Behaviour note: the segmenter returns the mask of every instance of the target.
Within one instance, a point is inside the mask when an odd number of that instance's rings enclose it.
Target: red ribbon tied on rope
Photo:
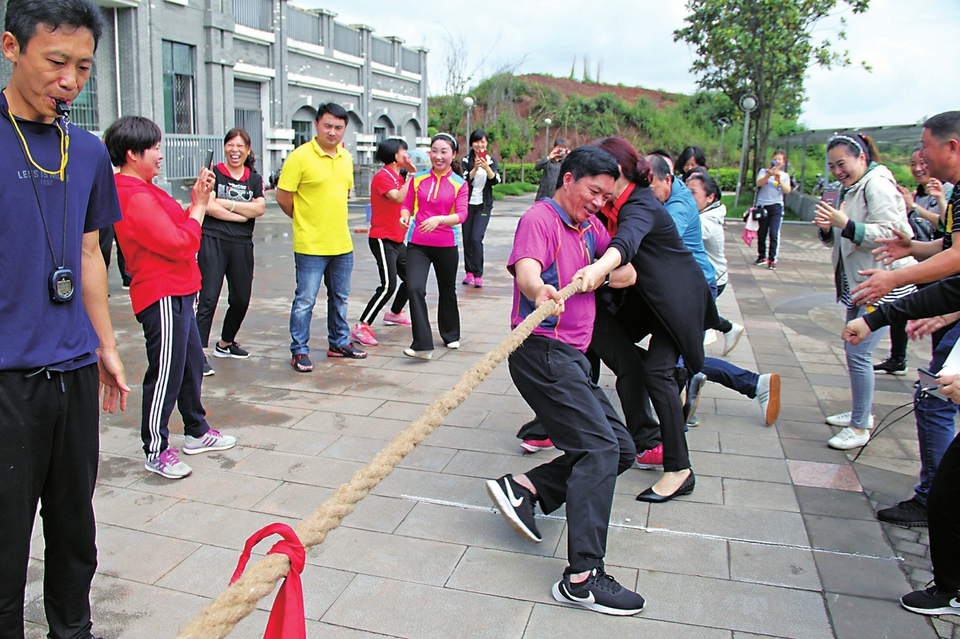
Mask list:
[[[306,639],[302,584],[300,578],[305,562],[305,550],[294,530],[286,524],[275,523],[262,528],[247,540],[236,569],[230,581],[230,586],[240,578],[248,562],[253,547],[262,540],[274,534],[280,535],[284,539],[275,544],[267,554],[284,554],[290,559],[291,568],[279,590],[273,605],[263,639]]]

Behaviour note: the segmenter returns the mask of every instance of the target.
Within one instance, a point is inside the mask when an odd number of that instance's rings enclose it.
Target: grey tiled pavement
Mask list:
[[[635,618],[615,618],[556,605],[549,591],[565,565],[566,530],[562,515],[539,519],[543,543],[524,542],[491,508],[482,480],[508,472],[522,472],[550,455],[522,456],[513,433],[531,415],[502,365],[317,548],[309,553],[303,575],[308,637],[550,637],[579,635],[676,638],[959,638],[957,617],[929,620],[902,610],[897,597],[931,579],[926,530],[881,526],[873,512],[910,495],[919,466],[912,415],[883,432],[857,462],[823,443],[835,430],[823,423],[824,415],[850,409],[840,333],[842,312],[833,301],[828,254],[807,226],[786,225],[778,270],[758,269],[735,224],[726,231],[731,283],[719,302],[722,314],[748,328],[730,360],[747,368],[783,375],[783,411],[776,427],[766,428],[753,401],[709,383],[700,404],[701,425],[687,433],[698,481],[694,494],[663,505],[640,504],[633,497],[656,480],[659,473],[630,469],[617,482],[608,546],[608,571],[647,597],[647,608]],[[195,473],[183,481],[169,481],[144,472],[139,440],[140,385],[145,365],[141,334],[113,267],[110,305],[133,393],[127,414],[102,418],[100,479],[96,497],[100,563],[92,594],[96,634],[125,639],[173,637],[227,583],[246,537],[274,520],[296,525],[507,333],[511,280],[504,267],[518,215],[530,204],[530,197],[497,203],[487,236],[486,288],[459,290],[463,337],[460,351],[437,350],[431,363],[403,358],[411,333],[403,327],[375,326],[381,343],[363,362],[325,358],[325,308],[321,297],[313,324],[314,373],[298,374],[288,365],[288,315],[295,282],[288,220],[272,205],[257,226],[255,297],[238,340],[253,354],[247,361],[210,358],[217,375],[204,380],[204,400],[212,426],[240,438],[235,450],[189,457]],[[363,234],[355,234],[356,259],[349,315],[354,322],[375,287],[375,268]],[[41,592],[42,538],[37,527],[27,595],[28,638],[44,637]],[[913,378],[884,377],[877,382],[876,417],[909,400]],[[230,635],[245,638],[262,636],[272,597]],[[928,343],[911,344],[910,369],[927,359]],[[182,424],[174,414],[172,446],[182,444]],[[213,329],[216,337],[226,300],[224,294]],[[363,228],[359,208],[351,216],[352,227]],[[611,375],[600,381],[615,399]],[[720,343],[707,347],[719,357]]]

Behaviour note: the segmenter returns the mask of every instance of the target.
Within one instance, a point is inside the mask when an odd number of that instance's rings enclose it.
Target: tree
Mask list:
[[[816,44],[813,40],[813,30],[820,21],[830,16],[841,2],[849,6],[854,14],[865,12],[870,0],[711,0],[687,0],[686,26],[674,32],[674,41],[682,40],[693,46],[697,57],[691,68],[703,89],[722,91],[736,104],[744,94],[753,93],[758,97],[758,107],[750,116],[754,126],[754,176],[765,158],[774,112],[795,120],[804,96],[804,74],[812,64],[828,67],[851,65],[848,52],[835,52],[829,39]],[[845,19],[841,17],[837,40],[845,39]]]

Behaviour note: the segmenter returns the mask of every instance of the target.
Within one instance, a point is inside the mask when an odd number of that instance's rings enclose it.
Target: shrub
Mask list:
[[[519,182],[521,177],[521,169],[519,163],[503,163],[503,179],[505,183]],[[523,166],[523,173],[524,181],[530,184],[539,186],[540,181],[541,171],[537,170],[534,163],[525,163]]]

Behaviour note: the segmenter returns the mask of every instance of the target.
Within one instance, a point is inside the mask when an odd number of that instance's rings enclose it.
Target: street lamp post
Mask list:
[[[725,116],[718,119],[717,123],[721,128],[721,140],[718,153],[717,174],[717,178],[718,184],[720,177],[720,171],[722,164],[722,153],[724,141],[724,136],[726,128],[731,125],[731,120]]]
[[[545,156],[549,154],[549,137],[550,127],[552,123],[551,118],[547,117],[543,121],[546,126],[545,135],[545,149],[544,154]]]
[[[462,103],[466,110],[466,128],[465,139],[468,143],[471,131],[470,130],[470,116],[472,108],[475,102],[473,98],[469,96],[463,97]]]
[[[757,108],[758,101],[755,95],[751,94],[746,94],[739,100],[739,106],[745,113],[745,119],[738,179],[734,205],[735,209],[739,205],[739,201],[744,173],[744,167],[748,137],[750,118],[751,112]]]

